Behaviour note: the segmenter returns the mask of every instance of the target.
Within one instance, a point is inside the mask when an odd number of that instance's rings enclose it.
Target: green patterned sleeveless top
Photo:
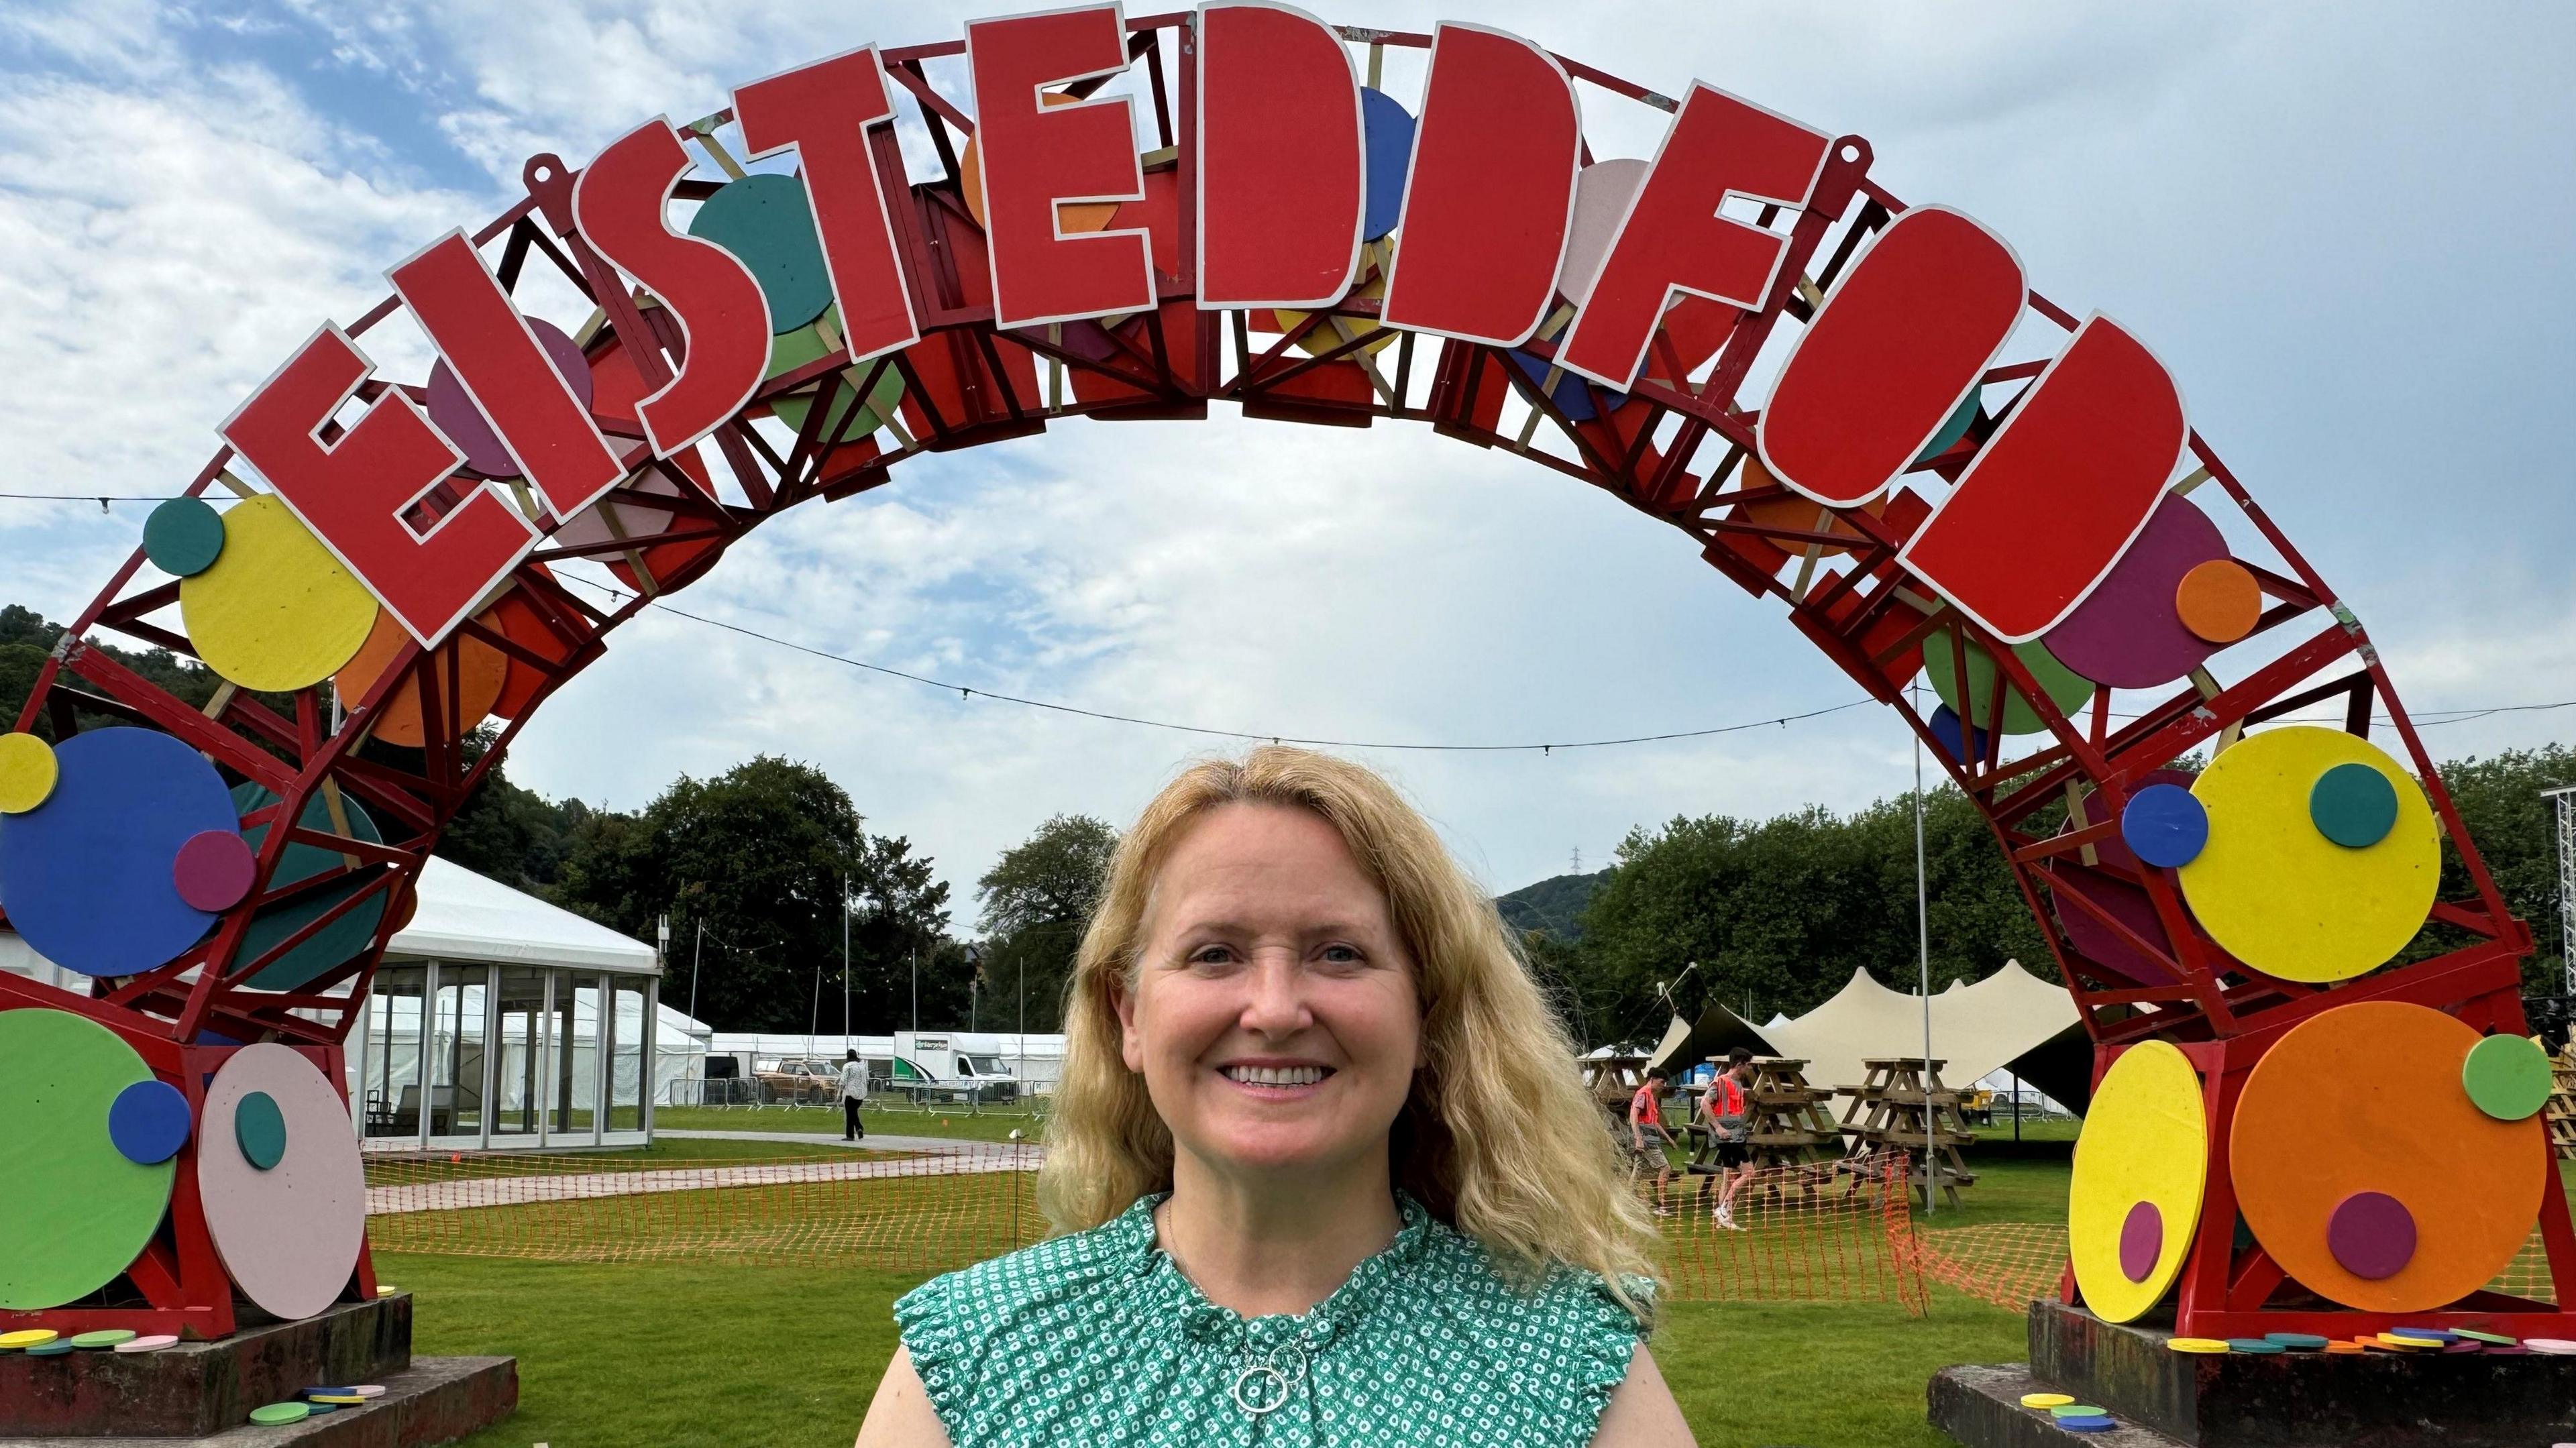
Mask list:
[[[1410,1448],[1584,1448],[1612,1392],[1624,1378],[1642,1329],[1594,1275],[1564,1268],[1530,1290],[1507,1283],[1484,1248],[1400,1195],[1402,1226],[1394,1240],[1309,1313],[1246,1319],[1205,1299],[1155,1242],[1156,1195],[1143,1198],[1113,1221],[928,1281],[894,1306],[904,1343],[955,1448]],[[1652,1284],[1631,1284],[1640,1301]]]

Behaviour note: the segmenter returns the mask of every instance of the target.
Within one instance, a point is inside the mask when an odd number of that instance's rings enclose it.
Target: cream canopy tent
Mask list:
[[[2042,981],[2010,960],[1975,984],[1956,983],[1931,997],[1932,1057],[1944,1061],[1943,1080],[1963,1087],[2000,1070],[2019,1076],[2050,1097],[2080,1112],[2089,1103],[2091,1049],[2074,1004],[2062,988]],[[1834,997],[1803,1016],[1757,1028],[1721,1005],[1712,1005],[1695,1025],[1676,1016],[1649,1061],[1679,1070],[1740,1045],[1764,1054],[1805,1060],[1807,1081],[1820,1087],[1859,1085],[1865,1078],[1865,1059],[1920,1056],[1924,1054],[1924,1004],[1921,996],[1890,990],[1860,968]]]

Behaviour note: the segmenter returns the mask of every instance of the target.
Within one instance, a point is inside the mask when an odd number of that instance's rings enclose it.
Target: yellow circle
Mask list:
[[[49,1344],[57,1339],[59,1332],[49,1329],[26,1329],[0,1333],[0,1349],[21,1349]]]
[[[2278,978],[2318,984],[2358,976],[2387,962],[2417,934],[2436,895],[2441,852],[2434,817],[2420,786],[2387,754],[2362,739],[2325,727],[2287,726],[2249,736],[2219,755],[2191,786],[2210,820],[2206,848],[2176,873],[2191,910],[2213,939],[2248,965]],[[2397,794],[2397,822],[2379,842],[2358,849],[2336,844],[2318,829],[2310,815],[2310,793],[2326,771],[2345,763],[2360,763],[2385,775]]]
[[[2071,1396],[2058,1393],[2036,1392],[2023,1395],[2019,1400],[2022,1407],[2034,1409],[2045,1409],[2071,1405],[2075,1402]]]
[[[12,732],[0,735],[0,814],[17,814],[34,810],[48,798],[58,780],[59,768],[50,745],[32,733]]]
[[[2130,1322],[2155,1305],[2178,1275],[2198,1225],[2206,1177],[2207,1127],[2200,1081],[2189,1061],[2170,1042],[2146,1041],[2130,1048],[2109,1068],[2095,1094],[2075,1150],[2068,1209],[2070,1258],[2086,1305],[2103,1321]],[[2131,1212],[2141,1202],[2152,1205],[2161,1221],[2161,1246],[2144,1280],[2133,1280],[2122,1267],[2122,1233]]]
[[[309,686],[331,676],[359,650],[375,621],[378,605],[364,587],[333,557],[276,496],[263,496],[244,500],[225,513],[225,548],[211,567],[180,582],[183,618],[191,641],[206,664],[230,682],[258,691],[285,691]]]
[[[2176,1337],[2167,1341],[2168,1350],[2179,1352],[2205,1354],[2225,1354],[2232,1350],[2225,1340]]]

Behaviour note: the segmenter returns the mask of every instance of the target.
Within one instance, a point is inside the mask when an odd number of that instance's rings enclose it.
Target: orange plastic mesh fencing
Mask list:
[[[1928,1305],[1920,1267],[1905,1242],[1909,1209],[1906,1159],[1893,1154],[1851,1172],[1834,1164],[1758,1169],[1734,1192],[1730,1228],[1715,1216],[1726,1187],[1718,1175],[1676,1175],[1660,1188],[1650,1177],[1639,1180],[1641,1196],[1672,1214],[1658,1220],[1664,1240],[1667,1300],[1726,1302],[1896,1302],[1918,1317]]]
[[[680,1259],[842,1265],[928,1272],[957,1268],[1032,1244],[1047,1232],[1032,1191],[1040,1152],[1031,1145],[963,1144],[935,1151],[847,1153],[779,1159],[726,1158],[694,1161],[506,1153],[369,1157],[369,1237],[375,1250],[605,1263]]]
[[[2062,1224],[2000,1223],[1911,1233],[1923,1277],[1999,1307],[2019,1312],[2035,1299],[2056,1298],[2067,1259],[2067,1230]],[[2487,1291],[2555,1304],[2556,1299],[2541,1233],[2536,1226],[2516,1256],[2488,1286]]]

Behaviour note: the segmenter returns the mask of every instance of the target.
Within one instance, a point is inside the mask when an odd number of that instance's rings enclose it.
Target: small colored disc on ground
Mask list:
[[[377,1291],[377,1296],[381,1298],[397,1295],[400,1289],[390,1284],[380,1285]]]
[[[207,569],[180,582],[183,625],[202,660],[220,676],[247,689],[282,692],[301,688],[331,676],[357,652],[376,620],[377,601],[274,495],[263,495],[238,502],[224,516],[226,541],[221,556]]]
[[[2519,1344],[2519,1339],[2510,1336],[2491,1333],[2478,1330],[2458,1329],[2455,1335],[2462,1338],[2477,1341],[2484,1344],[2499,1346],[2513,1346]]]
[[[2073,1432],[2106,1432],[2116,1427],[2116,1420],[2106,1415],[2063,1417],[2056,1419],[2055,1426]]]
[[[354,1406],[364,1404],[368,1399],[354,1394],[309,1394],[305,1396],[308,1402],[338,1406]]]
[[[2105,1416],[2106,1410],[2097,1405],[2070,1403],[2053,1407],[2049,1410],[2052,1416],[2059,1418]]]
[[[772,333],[788,332],[812,322],[832,300],[831,283],[817,235],[809,197],[801,178],[778,174],[755,174],[728,181],[702,203],[686,228],[691,236],[715,243],[735,255],[751,273],[767,303]]]
[[[2402,1337],[2426,1339],[2442,1343],[2448,1343],[2459,1339],[2461,1335],[2450,1330],[2401,1324],[2390,1331]]]
[[[362,1384],[351,1387],[349,1391],[362,1399],[370,1399],[384,1395],[387,1390],[383,1385]]]
[[[307,1318],[327,1308],[348,1284],[363,1241],[365,1185],[359,1150],[342,1094],[307,1057],[284,1045],[261,1042],[231,1052],[206,1090],[196,1159],[199,1187],[209,1234],[228,1274],[243,1294],[279,1319]],[[283,1124],[283,1152],[267,1169],[256,1165],[236,1119],[255,1096],[272,1102]]]
[[[7,1203],[0,1210],[0,1309],[31,1310],[56,1307],[94,1293],[127,1267],[148,1243],[166,1210],[175,1176],[172,1162],[138,1163],[119,1150],[108,1127],[112,1106],[127,1087],[154,1079],[140,1054],[108,1028],[69,1012],[26,1006],[0,1012],[0,1183],[6,1183]]]
[[[1977,728],[1984,729],[1995,683],[1996,667],[1983,645],[1971,641],[1967,649],[1965,674],[1970,703],[1963,709],[1958,698],[1959,671],[1954,662],[1952,634],[1944,628],[1929,635],[1923,642],[1924,675],[1942,702],[1966,717]],[[2065,665],[2038,639],[2015,646],[2013,652],[2060,714],[2070,716],[2093,695],[2095,684]],[[2041,732],[2047,726],[2014,687],[2006,685],[2001,727],[2006,736]]]
[[[340,1406],[327,1400],[315,1399],[306,1399],[302,1401],[308,1410],[308,1416],[321,1416],[337,1411]]]
[[[113,1350],[120,1354],[133,1354],[157,1351],[176,1346],[178,1342],[177,1336],[172,1334],[153,1334],[136,1337],[129,1341],[118,1344]]]
[[[69,1340],[57,1340],[52,1342],[26,1349],[27,1356],[60,1356],[72,1354],[76,1349]]]
[[[301,1421],[310,1416],[310,1406],[302,1402],[282,1402],[262,1406],[251,1411],[248,1418],[252,1423],[267,1426],[290,1424]]]
[[[2023,1395],[2020,1399],[2020,1405],[2026,1408],[2044,1410],[2072,1404],[2073,1398],[2067,1394],[2038,1392]]]
[[[2150,784],[2134,793],[2121,814],[2121,836],[2134,854],[2147,865],[2176,869],[2197,857],[2208,842],[2210,824],[2205,810],[2187,788],[2172,784]]]
[[[2364,1311],[2410,1314],[2446,1306],[2485,1286],[2514,1259],[2537,1220],[2549,1156],[2539,1120],[2500,1121],[2475,1108],[2459,1083],[2460,1061],[2480,1037],[2451,1015],[2403,1002],[2371,1001],[2329,1009],[2293,1027],[2260,1058],[2242,1088],[2227,1148],[2240,1210],[2255,1238],[2290,1277],[2333,1302]],[[2381,1203],[2402,1211],[2415,1232],[2411,1246],[2398,1239],[2397,1217]],[[2384,1276],[2371,1275],[2406,1246],[2402,1264]]]
[[[2381,1341],[2395,1347],[2418,1349],[2436,1349],[2445,1345],[2440,1338],[2419,1337],[2397,1332],[2384,1332],[2378,1335]]]
[[[2200,1079],[2181,1051],[2167,1042],[2149,1041],[2130,1048],[2114,1062],[2097,1089],[2076,1146],[2068,1212],[2070,1258],[2086,1305],[2107,1322],[2129,1322],[2157,1304],[2181,1269],[2202,1210],[2207,1140]],[[2143,1273],[2131,1272],[2129,1226],[2139,1205],[2150,1204],[2157,1218],[2156,1250]]]
[[[2324,1350],[2330,1354],[2343,1355],[2364,1353],[2366,1350],[2361,1344],[2349,1341],[2335,1340],[2327,1343]]]
[[[2576,1340],[2569,1340],[2550,1338],[2525,1338],[2520,1345],[2528,1351],[2548,1355],[2576,1355]]]
[[[235,828],[207,830],[192,836],[182,844],[173,862],[173,883],[182,900],[194,909],[218,914],[247,896],[256,876],[256,858]]]
[[[425,391],[428,417],[466,459],[467,466],[488,477],[503,478],[522,475],[519,464],[480,411],[454,371],[441,359],[433,364]],[[596,391],[587,359],[579,345],[560,328],[544,320],[528,318],[528,324],[542,351],[578,402],[587,411]]]
[[[248,985],[262,990],[291,990],[342,964],[369,945],[386,909],[382,893],[354,906],[249,978]],[[288,902],[262,908],[245,933],[238,959],[255,960],[365,886],[364,880],[322,887]],[[345,835],[336,821],[328,793],[319,791],[309,797],[298,822],[302,830],[380,844],[382,836],[372,817],[354,796],[343,793],[339,799],[338,820],[346,822]],[[271,876],[271,888],[279,890],[344,866],[344,857],[336,851],[300,841],[290,841]],[[235,786],[231,796],[234,809],[244,817],[274,804],[278,797],[253,782]],[[264,841],[267,824],[248,826],[243,835],[255,850]]]
[[[135,1339],[137,1334],[131,1329],[105,1329],[78,1334],[70,1340],[77,1349],[103,1349],[112,1348]]]
[[[147,559],[159,570],[181,579],[203,572],[215,562],[226,544],[223,515],[200,497],[176,497],[158,504],[146,521],[142,543]]]
[[[2482,1353],[2486,1350],[2485,1345],[2471,1341],[2448,1341],[2440,1350],[2445,1355],[2469,1355]]]
[[[2107,687],[2128,689],[2156,687],[2182,679],[2214,653],[2218,646],[2190,631],[2176,610],[2179,583],[2197,566],[2228,557],[2228,548],[2215,523],[2189,498],[2168,494],[2112,569],[2064,620],[2042,636],[2052,654],[2070,669]]]
[[[2279,1354],[2285,1351],[2284,1347],[2265,1338],[2235,1338],[2228,1340],[2229,1350],[2234,1353],[2252,1355],[2264,1355]]]
[[[286,1123],[276,1100],[264,1092],[251,1091],[241,1098],[234,1111],[235,1138],[242,1157],[259,1170],[266,1171],[275,1167],[284,1157],[288,1142]]]
[[[2329,1344],[2329,1339],[2320,1335],[2286,1332],[2276,1332],[2263,1335],[2267,1340],[2291,1351],[2315,1351],[2325,1349]]]
[[[321,1396],[344,1396],[350,1393],[350,1388],[342,1385],[311,1385],[297,1390],[296,1396],[306,1398]]]
[[[2420,788],[2383,752],[2363,739],[2321,726],[2285,726],[2251,735],[2219,754],[2190,789],[2208,814],[2207,846],[2179,871],[2179,883],[2196,918],[2223,947],[2257,970],[2288,980],[2319,983],[2350,978],[2383,965],[2415,937],[2434,899],[2440,872],[2440,845],[2431,809]],[[2318,829],[2309,805],[2314,787],[2330,770],[2344,764],[2360,764],[2382,775],[2397,799],[2397,822],[2375,843],[2360,849],[2335,843]]]
[[[2327,770],[2310,790],[2309,815],[2319,832],[2338,845],[2354,849],[2366,848],[2384,839],[2397,823],[2399,798],[2395,788],[2381,771],[2363,763],[2342,763]]]
[[[19,1351],[51,1343],[58,1338],[59,1332],[49,1329],[23,1329],[0,1333],[0,1349]]]
[[[135,1082],[116,1094],[107,1117],[110,1140],[128,1160],[146,1166],[168,1161],[187,1140],[191,1122],[187,1100],[177,1088],[155,1078]]]
[[[2215,646],[2232,643],[2250,634],[2260,618],[2262,606],[2261,587],[2250,571],[2230,557],[2202,562],[2188,570],[2176,586],[2174,609],[2182,624],[2196,637]]]
[[[0,733],[0,814],[13,815],[33,811],[46,801],[59,779],[59,766],[51,745],[37,735],[23,732]]]
[[[1362,239],[1376,241],[1394,230],[1399,220],[1416,126],[1415,118],[1396,100],[1374,87],[1363,87],[1361,94],[1365,172],[1365,194]]]
[[[121,726],[83,731],[52,751],[62,773],[47,802],[26,814],[0,816],[0,906],[28,945],[60,966],[88,976],[130,976],[163,964],[203,936],[215,917],[182,899],[173,876],[173,863],[185,842],[204,831],[233,829],[237,822],[220,776],[205,758],[169,734]]]

